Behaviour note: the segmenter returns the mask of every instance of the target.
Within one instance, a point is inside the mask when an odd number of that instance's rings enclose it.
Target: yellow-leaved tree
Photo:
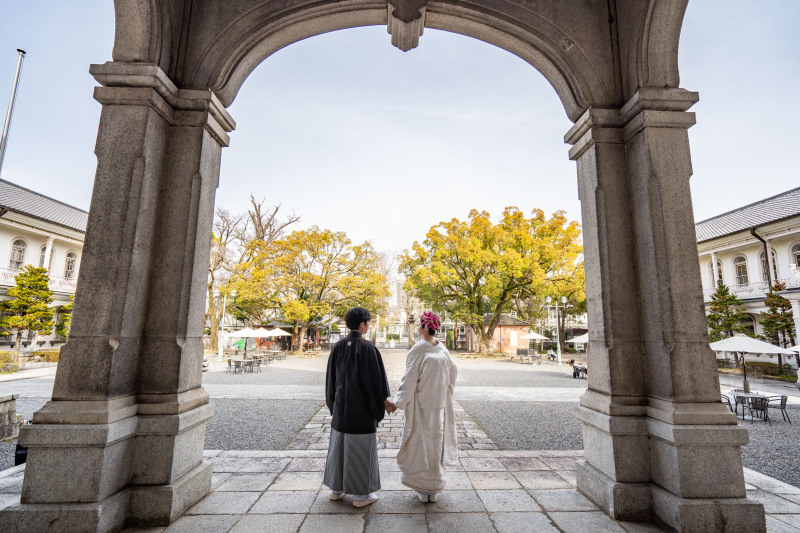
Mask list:
[[[326,315],[343,317],[349,307],[364,306],[376,315],[385,309],[390,292],[388,283],[383,271],[382,259],[369,242],[354,245],[344,232],[336,232],[314,226],[308,229],[296,231],[259,248],[250,262],[244,265],[236,282],[237,298],[252,302],[255,309],[279,309],[284,320],[293,325],[295,333],[295,349],[301,349],[308,328],[316,329]]]
[[[568,221],[563,211],[557,211],[548,219],[542,210],[534,209],[529,218],[516,207],[507,207],[498,223],[493,223],[488,212],[472,210],[467,221],[455,219],[432,226],[422,243],[415,242],[411,251],[405,251],[400,258],[400,269],[406,277],[406,285],[416,291],[420,299],[438,309],[444,310],[453,318],[470,325],[480,340],[481,351],[488,352],[492,336],[501,314],[513,307],[515,300],[538,294],[551,294],[559,283],[565,283],[572,277],[582,252],[579,223]]]

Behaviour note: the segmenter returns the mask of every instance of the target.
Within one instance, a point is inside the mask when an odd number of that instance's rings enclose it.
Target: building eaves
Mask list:
[[[744,231],[767,224],[777,222],[800,215],[800,187],[779,194],[696,223],[696,234],[697,242],[700,243]]]
[[[56,224],[85,233],[88,220],[88,212],[7,181],[0,179],[0,209],[4,209]]]

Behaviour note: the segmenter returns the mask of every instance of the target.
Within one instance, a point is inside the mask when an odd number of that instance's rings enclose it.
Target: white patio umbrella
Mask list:
[[[743,380],[743,387],[746,392],[750,392],[749,382],[747,381],[746,366],[744,358],[744,353],[771,354],[779,354],[794,355],[794,352],[742,334],[737,334],[733,336],[710,344],[711,350],[716,351],[737,352],[742,354]]]
[[[278,328],[273,328],[275,329],[268,330],[269,336],[272,337],[287,336],[291,336],[291,333],[286,332]]]
[[[231,332],[230,336],[233,337],[249,339],[248,338],[256,337],[256,330],[246,327],[237,331]],[[244,348],[245,356],[245,360],[247,356],[247,340],[245,340]]]
[[[241,329],[241,330],[230,332],[230,337],[243,338],[249,338],[254,336],[255,330],[248,327]]]
[[[800,352],[800,345],[795,345],[797,346],[788,347],[787,350],[789,350],[793,352]]]
[[[548,338],[534,332],[530,332],[530,333],[521,336],[518,338],[525,340],[525,339],[530,340],[548,340]]]
[[[587,333],[580,335],[567,340],[567,342],[572,343],[580,343],[584,344],[589,342],[588,333]]]

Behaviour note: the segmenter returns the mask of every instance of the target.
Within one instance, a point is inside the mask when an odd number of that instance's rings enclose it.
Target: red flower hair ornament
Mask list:
[[[440,327],[440,317],[431,311],[427,311],[421,315],[420,320],[421,325],[426,329],[432,329],[436,332]]]

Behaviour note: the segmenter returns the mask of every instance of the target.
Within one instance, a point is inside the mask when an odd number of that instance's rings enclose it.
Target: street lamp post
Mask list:
[[[562,356],[560,342],[560,325],[559,308],[563,308],[565,310],[565,306],[568,298],[561,296],[561,307],[557,303],[552,306],[556,309],[557,331],[557,362],[558,366],[562,366]],[[553,299],[549,296],[545,298],[548,308],[550,307]]]
[[[222,315],[220,320],[220,324],[218,338],[218,357],[217,361],[220,362],[224,361],[223,350],[224,323],[225,318],[225,314],[227,299],[227,294],[225,294],[223,300]],[[236,291],[231,291],[232,300],[234,297],[235,299]]]

